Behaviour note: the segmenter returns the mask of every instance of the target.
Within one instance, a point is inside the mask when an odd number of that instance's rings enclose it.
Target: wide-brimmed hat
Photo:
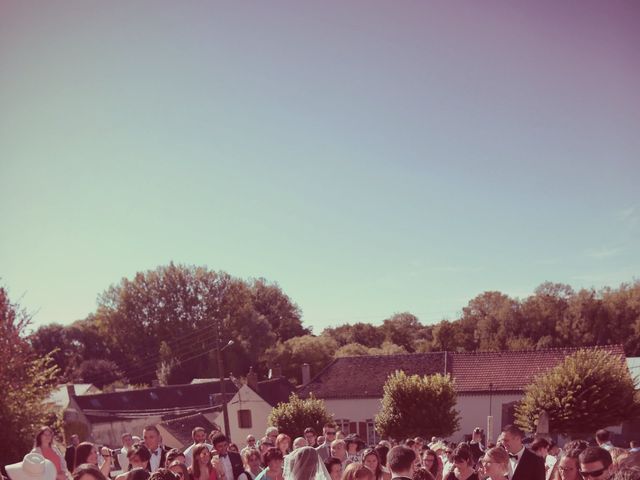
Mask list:
[[[348,434],[344,439],[344,440],[347,445],[351,443],[356,443],[358,446],[358,450],[360,450],[364,448],[365,444],[364,442],[358,435],[354,434]]]
[[[439,450],[446,450],[447,446],[441,441],[436,441],[438,442],[433,442],[430,444],[429,445],[430,450],[436,452]]]
[[[33,452],[25,455],[23,461],[15,464],[7,465],[5,469],[11,480],[56,480],[56,468],[52,461],[46,459],[38,453]]]

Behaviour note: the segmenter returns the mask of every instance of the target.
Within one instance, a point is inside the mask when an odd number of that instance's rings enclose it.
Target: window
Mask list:
[[[238,422],[239,428],[252,428],[252,423],[251,410],[246,410],[248,409],[242,410],[238,410]]]
[[[376,445],[380,439],[380,438],[375,429],[375,424],[373,420],[369,419],[366,422],[367,425],[366,429],[367,429],[366,433],[367,443],[370,445]]]
[[[342,431],[347,436],[350,432],[350,427],[349,429],[350,421],[347,419],[338,419],[334,421],[336,425],[338,430]]]

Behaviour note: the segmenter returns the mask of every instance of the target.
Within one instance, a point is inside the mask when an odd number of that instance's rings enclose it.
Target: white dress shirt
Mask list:
[[[225,480],[232,480],[234,479],[233,475],[233,471],[229,456],[228,454],[220,457],[220,462],[224,470],[225,474]]]
[[[513,458],[510,453],[509,456],[509,479],[511,479],[524,452],[525,448],[524,446],[523,446],[520,451],[515,454],[518,458]]]
[[[151,452],[150,465],[151,472],[155,472],[157,469],[161,467],[160,463],[162,454],[162,450],[160,446],[159,446],[156,450]]]

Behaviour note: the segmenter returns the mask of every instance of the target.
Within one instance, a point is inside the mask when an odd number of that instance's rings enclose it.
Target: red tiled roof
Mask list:
[[[383,386],[389,374],[397,370],[402,370],[409,374],[427,375],[445,372],[445,358],[447,373],[451,374],[455,381],[456,389],[459,394],[489,392],[491,383],[491,392],[522,392],[537,374],[544,372],[557,365],[567,356],[575,352],[581,348],[562,348],[557,349],[496,352],[472,352],[466,353],[444,352],[435,352],[424,354],[407,354],[401,355],[345,357],[336,359],[321,371],[311,382],[300,389],[300,395],[305,397],[311,392],[318,398],[381,398],[383,391]],[[624,351],[620,345],[582,348],[603,349],[624,357]]]
[[[536,375],[545,372],[561,363],[568,356],[576,352],[580,348],[560,348],[556,349],[521,351],[452,353],[450,357],[450,372],[455,380],[457,393],[488,392],[490,389],[495,392],[516,392],[523,391],[525,387],[531,383]],[[622,346],[618,345],[597,347],[587,347],[591,349],[602,349],[621,356],[625,358]]]

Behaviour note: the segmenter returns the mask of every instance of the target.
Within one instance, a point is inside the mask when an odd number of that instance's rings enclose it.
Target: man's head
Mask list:
[[[146,468],[151,457],[151,453],[147,446],[141,443],[134,443],[127,453],[127,457],[132,468]]]
[[[144,443],[151,452],[155,452],[158,448],[160,444],[160,433],[156,426],[152,425],[144,427],[143,431],[143,435]]]
[[[472,437],[472,441],[476,442],[480,442],[482,439],[483,430],[479,427],[475,427],[473,431]]]
[[[211,438],[212,444],[218,455],[222,456],[227,454],[229,443],[228,439],[225,434],[219,432]]]
[[[205,443],[207,436],[206,430],[202,427],[195,427],[192,431],[192,439],[194,443],[194,444]]]
[[[600,447],[589,447],[582,452],[579,456],[580,469],[580,473],[585,480],[607,480],[612,474],[612,459],[610,453],[606,450]]]
[[[270,440],[270,438],[265,436],[261,439],[259,444],[260,454],[264,455],[269,448],[271,448],[275,447],[275,443]]]
[[[336,425],[332,423],[328,423],[324,425],[323,430],[323,435],[325,438],[325,443],[330,444],[336,439]]]
[[[121,435],[122,446],[128,449],[133,445],[133,438],[131,434],[129,433],[125,433]]]
[[[316,433],[314,429],[310,427],[307,427],[304,431],[304,438],[306,439],[309,446],[315,446],[316,442]]]
[[[403,445],[392,447],[387,456],[387,466],[391,471],[393,477],[402,476],[411,478],[413,474],[416,457],[415,451],[411,448]]]
[[[605,429],[601,429],[597,431],[595,435],[597,444],[601,445],[610,441],[610,432]]]
[[[246,438],[246,443],[248,447],[254,448],[256,443],[256,440],[254,436],[250,434]]]
[[[268,438],[275,444],[278,435],[278,431],[277,427],[269,427],[266,429],[265,436]]]
[[[308,446],[307,440],[303,437],[296,437],[293,442],[293,449],[295,450],[303,447]]]
[[[331,456],[335,457],[343,461],[345,460],[347,455],[346,444],[344,440],[340,440],[336,439],[331,444]]]
[[[503,437],[502,438],[502,444],[507,451],[512,454],[518,453],[523,447],[522,441],[524,437],[524,433],[520,429],[514,425],[506,425],[502,430]]]
[[[530,449],[539,456],[544,459],[547,457],[550,444],[545,438],[538,438],[531,443]]]
[[[75,446],[79,445],[80,442],[79,437],[77,434],[74,434],[70,436],[71,444]]]

